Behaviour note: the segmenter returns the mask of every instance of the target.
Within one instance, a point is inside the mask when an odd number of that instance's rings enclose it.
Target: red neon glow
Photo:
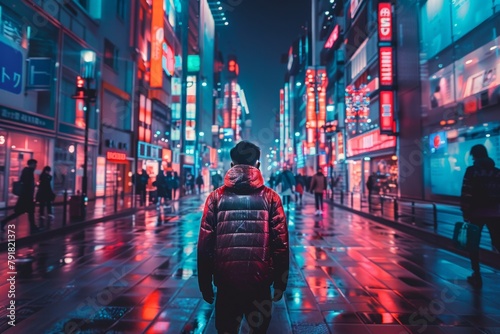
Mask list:
[[[379,54],[380,86],[393,86],[393,47],[379,47]]]
[[[373,151],[389,148],[396,147],[396,137],[382,134],[377,130],[373,130],[371,131],[349,139],[347,144],[348,154],[349,157]],[[391,123],[391,132],[392,130],[392,121]]]
[[[325,49],[330,49],[334,44],[338,38],[339,36],[339,25],[336,25],[329,37],[324,46]]]
[[[378,31],[379,41],[384,42],[391,42],[393,33],[392,34],[393,27],[391,7],[391,3],[379,3],[378,8]]]
[[[150,87],[162,87],[163,80],[162,57],[163,54],[162,45],[164,41],[163,18],[164,17],[163,0],[152,0],[152,12],[151,35],[151,51],[150,74]]]
[[[380,123],[380,133],[393,133],[394,106],[394,95],[393,91],[380,91],[380,109],[379,113]]]
[[[122,152],[114,151],[107,151],[106,154],[106,158],[108,161],[119,162],[126,162],[127,158],[127,154]]]

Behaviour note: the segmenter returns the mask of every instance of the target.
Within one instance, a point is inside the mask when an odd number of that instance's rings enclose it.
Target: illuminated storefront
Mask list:
[[[430,199],[455,199],[460,196],[460,189],[466,167],[472,164],[469,154],[470,148],[477,143],[485,145],[496,165],[500,165],[498,109],[500,101],[500,39],[496,33],[500,28],[499,13],[494,11],[492,5],[472,0],[455,1],[449,0],[429,0],[420,7],[421,30],[420,61],[423,70],[421,78],[422,94],[422,109],[424,132],[421,142],[424,160],[425,198]]]
[[[396,137],[380,134],[380,130],[376,129],[355,137],[348,140],[347,144],[349,187],[349,191],[359,192],[367,194],[366,183],[370,175],[374,175],[380,189],[380,193],[397,195],[398,189],[398,163],[396,154]]]

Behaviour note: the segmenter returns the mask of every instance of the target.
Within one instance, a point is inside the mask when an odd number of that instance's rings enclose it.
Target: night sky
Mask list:
[[[239,84],[245,92],[252,120],[252,140],[258,142],[266,155],[268,149],[274,142],[274,121],[273,110],[279,108],[279,89],[283,87],[286,64],[280,64],[281,54],[287,53],[294,40],[300,35],[303,26],[310,22],[310,0],[220,0],[229,7],[225,13],[228,18],[229,26],[221,26],[217,28],[221,39],[220,47],[226,60],[229,53],[237,55],[240,68]]]

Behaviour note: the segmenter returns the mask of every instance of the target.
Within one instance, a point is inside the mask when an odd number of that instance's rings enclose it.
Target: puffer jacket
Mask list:
[[[237,288],[260,287],[269,286],[273,284],[275,289],[285,290],[287,283],[287,275],[289,267],[289,240],[286,219],[279,195],[271,189],[265,186],[261,173],[257,168],[245,165],[236,165],[227,172],[224,181],[224,185],[211,193],[206,201],[201,223],[198,245],[198,276],[200,291],[212,291],[212,276],[216,286]]]
[[[500,218],[500,169],[496,168],[494,161],[490,158],[484,158],[474,161],[474,165],[467,168],[463,180],[461,196],[461,207],[463,214],[465,220],[474,220],[482,218]]]

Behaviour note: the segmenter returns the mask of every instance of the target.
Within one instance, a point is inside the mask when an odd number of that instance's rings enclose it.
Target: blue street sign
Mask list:
[[[19,94],[22,92],[23,84],[23,54],[18,50],[11,46],[0,41],[0,90],[4,90],[15,94]]]

